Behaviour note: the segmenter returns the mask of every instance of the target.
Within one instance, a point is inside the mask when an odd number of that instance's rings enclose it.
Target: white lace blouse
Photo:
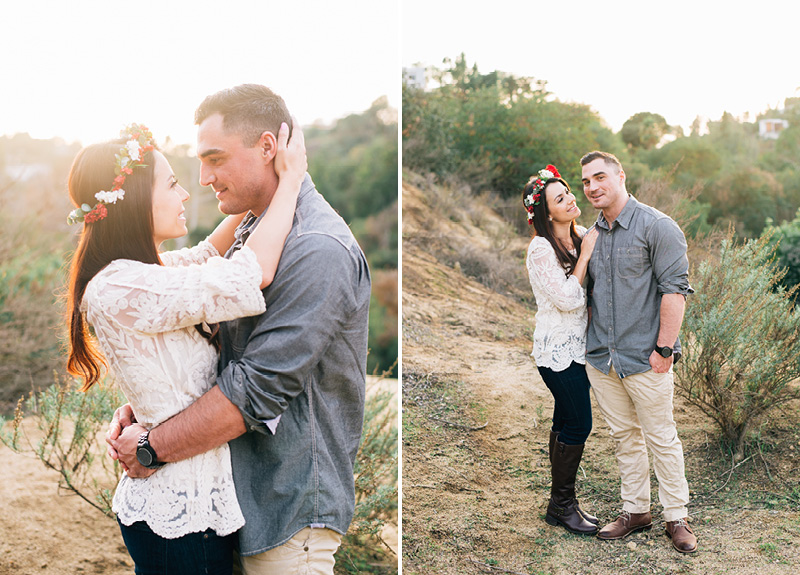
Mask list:
[[[260,288],[261,269],[252,250],[244,247],[227,260],[221,257],[211,243],[204,241],[195,247],[161,254],[163,266],[118,259],[99,272],[88,284],[80,308],[94,328],[99,343],[119,386],[132,406],[138,421],[147,428],[155,426],[186,408],[214,385],[218,353],[194,328],[194,324],[218,322],[263,313],[266,305]],[[182,461],[167,464],[148,478],[134,479],[123,474],[113,499],[112,509],[124,525],[144,520],[156,534],[169,539],[212,528],[220,535],[227,535],[239,529],[245,523],[234,490],[228,444]]]
[[[574,275],[567,277],[556,256],[555,251],[547,239],[537,236],[532,239],[528,249],[526,263],[530,281],[538,308],[534,333],[532,354],[538,366],[546,367],[555,371],[561,371],[567,368],[573,361],[585,365],[587,320],[588,320],[585,289]],[[585,229],[579,228],[579,233],[583,235]]]

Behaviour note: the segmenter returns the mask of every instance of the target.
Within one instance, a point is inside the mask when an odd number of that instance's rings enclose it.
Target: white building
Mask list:
[[[425,67],[403,67],[403,80],[406,86],[413,88],[424,90],[426,86],[426,82]]]
[[[789,126],[788,120],[782,119],[762,119],[758,121],[759,129],[759,137],[766,139],[778,139],[781,132]]]

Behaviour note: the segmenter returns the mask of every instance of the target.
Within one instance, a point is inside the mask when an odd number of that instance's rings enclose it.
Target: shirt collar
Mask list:
[[[628,194],[628,200],[622,211],[614,221],[625,229],[629,228],[634,213],[639,202],[630,194]],[[611,227],[605,218],[602,211],[598,215],[596,223],[599,226],[604,229],[611,229]]]

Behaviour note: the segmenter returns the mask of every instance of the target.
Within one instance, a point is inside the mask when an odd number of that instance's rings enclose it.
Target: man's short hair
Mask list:
[[[229,133],[233,132],[240,136],[244,145],[250,147],[255,146],[263,132],[269,131],[277,136],[281,123],[286,121],[291,133],[292,125],[291,117],[283,99],[267,87],[256,84],[243,84],[232,88],[222,90],[205,98],[195,112],[195,124],[199,125],[210,116],[219,113],[223,118],[223,128]]]
[[[621,163],[616,156],[610,153],[601,151],[593,151],[583,156],[580,161],[581,166],[584,166],[597,159],[603,159],[606,164],[611,167],[615,167],[617,172],[623,169]]]

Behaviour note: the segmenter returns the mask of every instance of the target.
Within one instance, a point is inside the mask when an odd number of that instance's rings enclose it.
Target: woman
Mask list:
[[[218,362],[211,324],[265,312],[262,290],[272,281],[285,240],[291,228],[297,198],[307,165],[302,132],[296,127],[290,145],[286,123],[280,128],[274,165],[280,181],[266,216],[241,249],[229,259],[220,258],[234,242],[234,230],[244,215],[227,217],[207,239],[194,248],[158,254],[161,242],[187,234],[183,203],[190,196],[178,183],[165,157],[154,148],[152,134],[144,126],[132,125],[123,132],[124,140],[90,146],[80,151],[71,168],[68,185],[71,199],[76,206],[68,221],[84,225],[71,266],[68,307],[70,334],[68,370],[84,380],[84,392],[99,380],[104,367],[110,369],[133,408],[138,421],[149,429],[182,410],[213,386]],[[245,523],[234,490],[227,444],[200,455],[165,466],[143,480],[122,475],[112,504],[137,574],[231,574],[235,532]],[[96,344],[89,332],[89,323],[94,329]]]
[[[552,478],[551,495],[545,519],[550,525],[561,525],[572,533],[596,534],[598,519],[581,510],[575,495],[575,479],[586,441],[593,427],[589,392],[590,385],[585,372],[585,337],[587,325],[586,293],[583,286],[589,261],[597,236],[595,228],[588,232],[574,223],[581,213],[567,183],[551,164],[530,178],[523,191],[523,203],[528,213],[528,222],[534,227],[534,235],[528,249],[526,262],[531,284],[538,307],[532,352],[541,376],[554,398],[555,403],[549,445]]]

